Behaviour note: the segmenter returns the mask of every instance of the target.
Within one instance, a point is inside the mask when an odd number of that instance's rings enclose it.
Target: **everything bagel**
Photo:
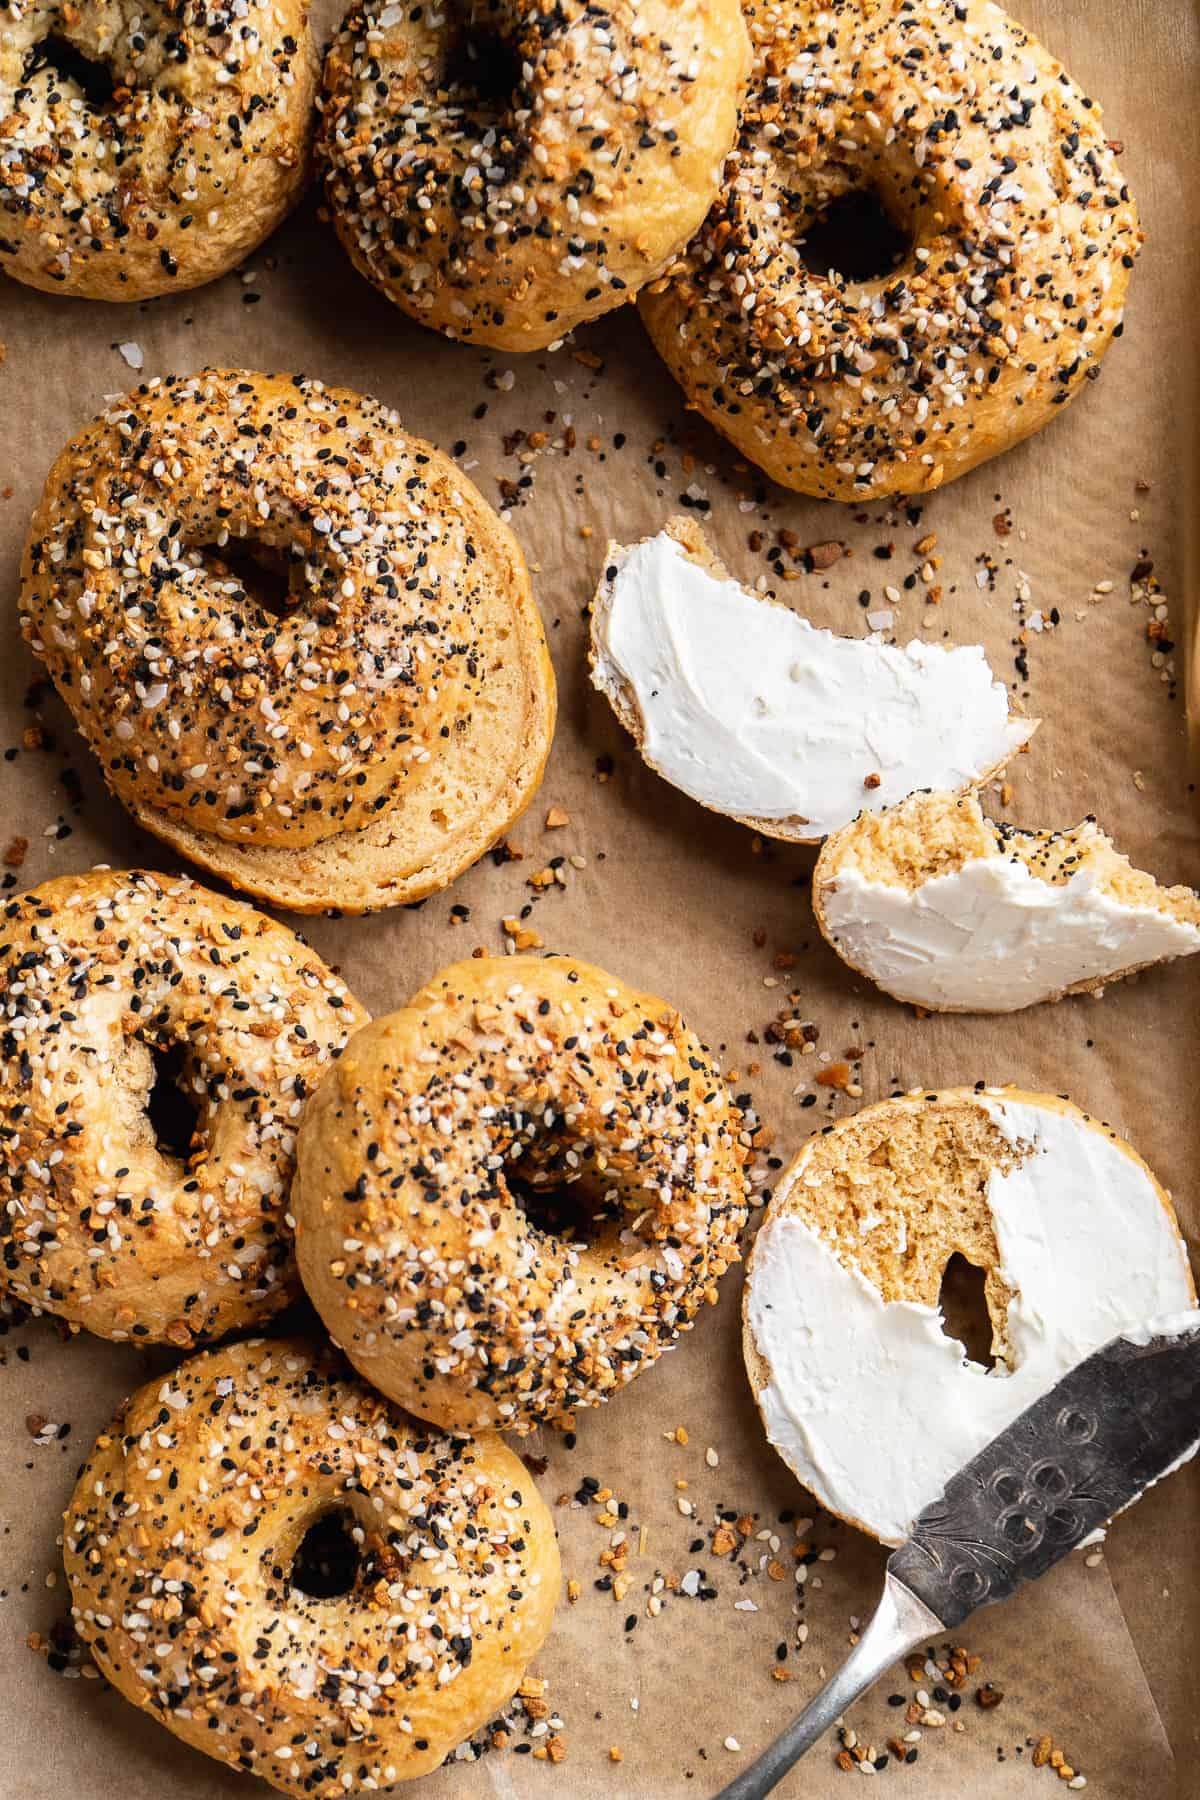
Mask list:
[[[561,1582],[553,1523],[523,1464],[495,1437],[445,1438],[404,1417],[347,1373],[340,1361],[304,1342],[259,1339],[197,1356],[136,1392],[95,1445],[66,1513],[63,1549],[77,1628],[102,1671],[120,1692],[193,1747],[306,1800],[335,1800],[426,1774],[507,1701],[549,1629]],[[351,1552],[346,1591],[306,1592],[302,1548],[307,1532],[340,1524]]]
[[[251,909],[177,877],[107,872],[57,878],[6,902],[0,912],[0,1288],[105,1337],[182,1344],[262,1321],[294,1294],[296,1285],[285,1215],[298,1119],[305,1098],[366,1014],[328,968],[294,934]],[[184,1112],[164,1144],[156,1131],[154,1094],[160,1075]]]
[[[230,269],[271,232],[297,197],[305,179],[318,62],[303,0],[0,0],[0,269],[34,288],[105,300],[135,300],[208,282]]]
[[[506,829],[534,792],[548,752],[554,721],[554,681],[523,557],[512,535],[447,457],[400,431],[396,417],[376,402],[302,378],[215,371],[149,382],[113,405],[65,448],[50,473],[27,540],[23,566],[23,627],[101,762],[107,782],[141,822],[181,852],[243,889],[295,910],[362,909],[410,902],[450,881]]]
[[[577,325],[626,301],[688,241],[715,198],[749,64],[749,44],[736,0],[449,0],[434,7],[367,0],[350,11],[326,61],[319,150],[337,233],[359,270],[408,315],[453,337],[514,350],[543,348]]]
[[[513,958],[468,960],[445,970],[398,1012],[355,1035],[339,1078],[326,1081],[305,1112],[293,1198],[302,1280],[331,1333],[364,1376],[411,1411],[448,1428],[527,1429],[606,1399],[675,1342],[737,1255],[737,1235],[746,1217],[745,1122],[702,1046],[666,1003],[637,993],[600,970],[566,959]],[[538,1215],[536,1197],[558,1192],[557,1217]]]
[[[802,492],[845,501],[935,489],[1042,427],[1080,390],[1120,328],[1125,293],[1140,241],[1137,212],[1105,137],[1099,110],[1029,33],[987,0],[752,0],[745,8],[756,60],[737,145],[727,163],[721,197],[679,263],[641,296],[641,312],[656,346],[693,405],[775,481]],[[841,203],[874,195],[907,249],[859,278],[806,263],[807,242]]]

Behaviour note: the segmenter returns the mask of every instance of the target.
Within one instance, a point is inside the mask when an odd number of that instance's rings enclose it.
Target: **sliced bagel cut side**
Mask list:
[[[1029,741],[1039,721],[1017,716],[979,645],[947,648],[915,640],[904,647],[816,628],[786,606],[749,591],[729,577],[692,521],[676,518],[658,535],[627,546],[611,543],[592,607],[590,661],[592,683],[604,694],[650,767],[698,803],[772,837],[813,844],[849,823],[865,807],[878,810],[930,785],[965,793],[994,775]]]
[[[825,842],[813,876],[813,905],[822,934],[847,964],[894,997],[929,1010],[1003,1013],[1077,993],[1102,991],[1105,985],[1159,962],[1200,950],[1200,897],[1188,887],[1164,888],[1119,853],[1092,817],[1066,831],[1027,830],[986,819],[976,795],[918,794],[881,814],[865,814]]]
[[[1196,1301],[1187,1257],[1169,1197],[1141,1158],[1111,1129],[1059,1097],[1014,1089],[958,1089],[893,1098],[812,1136],[785,1172],[766,1213],[749,1260],[743,1307],[745,1361],[769,1439],[799,1480],[831,1511],[889,1545],[904,1541],[917,1514],[939,1495],[947,1479],[1090,1351],[1150,1319],[1186,1312]],[[947,1334],[940,1302],[945,1271],[955,1255],[983,1272],[994,1369],[970,1359],[962,1343]]]

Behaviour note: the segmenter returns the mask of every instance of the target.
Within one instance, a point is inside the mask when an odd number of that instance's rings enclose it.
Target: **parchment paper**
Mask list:
[[[1188,1234],[1200,1228],[1193,1035],[1200,966],[1180,963],[1109,992],[997,1021],[917,1017],[851,978],[815,932],[806,892],[812,852],[769,845],[695,807],[648,772],[585,677],[583,613],[608,536],[651,532],[684,502],[700,508],[728,565],[755,580],[783,529],[800,546],[839,539],[855,552],[831,566],[778,588],[815,622],[855,634],[890,606],[896,634],[979,642],[1044,726],[991,808],[1024,824],[1068,825],[1094,810],[1133,859],[1170,881],[1200,879],[1184,721],[1185,533],[1192,506],[1197,20],[1188,4],[1039,0],[1021,12],[1104,105],[1150,234],[1126,326],[1099,382],[1048,431],[928,502],[915,514],[825,506],[771,489],[687,414],[630,310],[533,359],[475,352],[425,334],[378,300],[350,269],[312,200],[244,270],[207,289],[139,307],[98,307],[0,285],[0,587],[4,607],[0,661],[0,855],[18,835],[30,840],[17,885],[102,862],[163,866],[163,854],[129,824],[53,696],[27,699],[36,672],[15,630],[19,544],[53,454],[103,400],[147,374],[218,363],[303,371],[378,394],[463,463],[494,504],[517,498],[511,519],[530,559],[560,681],[560,729],[542,792],[512,837],[524,860],[485,861],[421,909],[310,925],[309,936],[377,1012],[394,1006],[439,966],[479,944],[502,949],[501,918],[522,912],[547,945],[591,958],[671,999],[739,1072],[786,1159],[814,1126],[861,1103],[813,1080],[848,1050],[864,1103],[911,1084],[1009,1080],[1065,1093],[1124,1130],[1171,1187]],[[876,1597],[882,1553],[821,1515],[803,1539],[825,1557],[795,1583],[797,1524],[816,1511],[763,1442],[740,1363],[737,1277],[729,1278],[716,1313],[612,1406],[581,1417],[577,1439],[525,1446],[549,1461],[539,1483],[552,1503],[592,1475],[629,1513],[606,1530],[596,1504],[557,1506],[567,1575],[581,1584],[538,1662],[552,1723],[518,1716],[509,1747],[430,1777],[428,1795],[669,1797],[712,1794],[771,1738],[841,1657]],[[961,1639],[983,1661],[943,1726],[921,1728],[917,1762],[885,1771],[913,1797],[1053,1794],[1054,1768],[1032,1765],[1033,1744],[1047,1735],[1104,1800],[1196,1794],[1200,1470],[1163,1485],[1115,1527],[1105,1552],[1074,1559],[1015,1601],[968,1624]],[[46,1319],[14,1328],[1,1346],[0,1625],[0,1793],[12,1799],[223,1800],[252,1792],[246,1780],[191,1752],[71,1664],[61,1676],[25,1640],[66,1615],[56,1536],[78,1460],[117,1402],[163,1360],[58,1332]],[[850,1725],[881,1754],[916,1686],[902,1669],[851,1712]],[[1178,682],[1153,665],[1144,585],[1131,605],[1130,571],[1152,559]],[[818,1052],[778,1062],[763,1030],[781,1012],[819,1026]],[[848,1792],[828,1742],[779,1791],[818,1797]],[[614,1528],[630,1537],[624,1598],[594,1588]],[[709,1549],[717,1507],[750,1521],[736,1564]],[[941,604],[926,606],[920,568],[932,554]],[[565,885],[526,885],[559,856]],[[989,1679],[1005,1697],[983,1712],[973,1692]],[[1061,623],[1041,632],[1022,620],[1055,607]],[[566,1748],[561,1765],[532,1753],[552,1738]],[[656,1575],[666,1581],[657,1618],[646,1612]],[[544,829],[550,805],[569,813],[569,827]],[[50,1421],[35,1441],[26,1415]]]

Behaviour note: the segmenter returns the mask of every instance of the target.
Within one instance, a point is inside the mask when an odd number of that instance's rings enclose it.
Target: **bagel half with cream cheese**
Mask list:
[[[1114,1131],[1060,1097],[980,1086],[892,1098],[812,1135],[779,1180],[749,1258],[743,1306],[745,1360],[768,1437],[795,1475],[826,1507],[887,1544],[898,1544],[949,1477],[1073,1366],[1124,1330],[1194,1307],[1196,1292],[1170,1198],[1140,1157]],[[955,1256],[984,1272],[994,1370],[970,1359],[962,1343],[946,1334],[939,1299],[947,1266]]]
[[[745,588],[727,574],[694,521],[676,517],[657,535],[627,546],[610,542],[591,610],[589,657],[592,683],[607,699],[649,766],[699,804],[735,818],[765,836],[812,844],[848,824],[864,808],[881,809],[932,783],[963,793],[986,781],[1030,740],[1039,722],[1019,715],[979,646],[942,647],[915,640],[902,647],[816,628],[788,607]]]
[[[1200,897],[1190,887],[1163,888],[1118,853],[1092,817],[1066,831],[1031,831],[986,819],[976,795],[917,794],[880,814],[866,814],[825,841],[812,880],[813,905],[822,933],[844,962],[895,997],[932,1011],[1005,1012],[1071,994],[1100,992],[1107,984],[1170,958],[1200,952]]]

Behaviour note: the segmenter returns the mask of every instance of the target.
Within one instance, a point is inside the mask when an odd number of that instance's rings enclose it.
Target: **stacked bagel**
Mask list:
[[[445,455],[402,431],[396,415],[370,399],[303,378],[211,369],[197,376],[157,378],[113,404],[65,448],[51,470],[29,532],[23,563],[23,627],[99,759],[107,783],[139,821],[172,847],[244,891],[295,911],[366,910],[414,901],[447,884],[504,832],[535,792],[549,751],[555,712],[554,678],[524,559],[511,532]]]

